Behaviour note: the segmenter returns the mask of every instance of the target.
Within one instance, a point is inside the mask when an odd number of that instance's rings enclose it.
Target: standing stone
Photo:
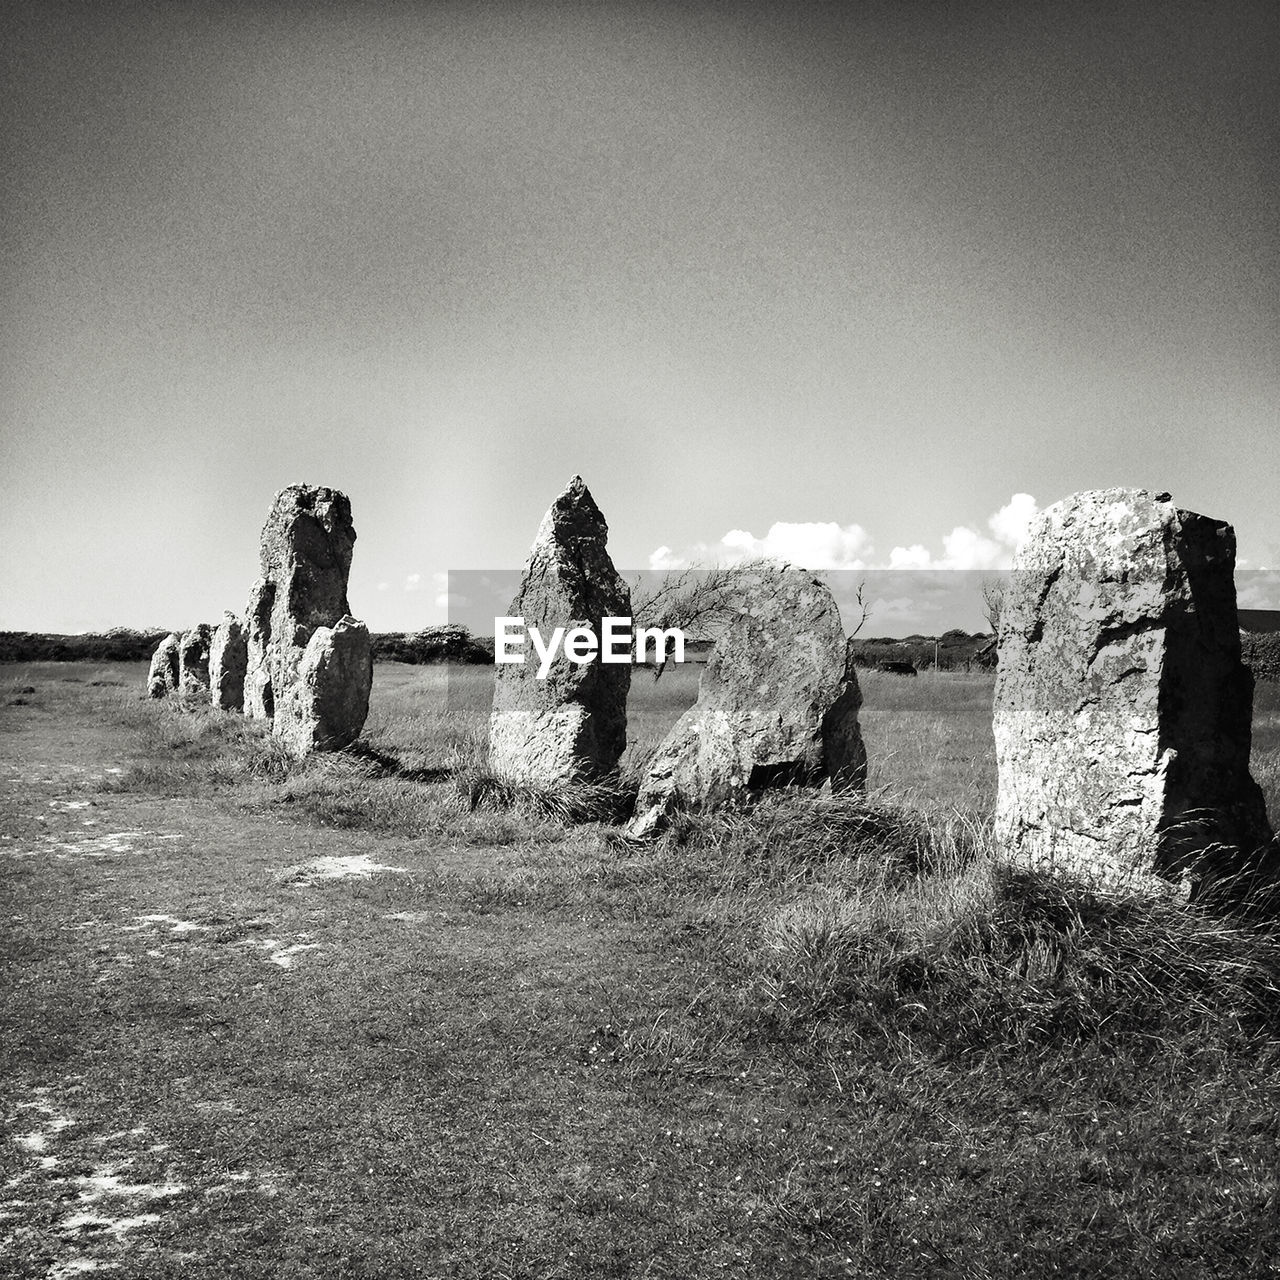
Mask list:
[[[631,676],[630,663],[570,662],[561,647],[545,679],[537,678],[538,663],[530,645],[526,663],[498,664],[489,738],[489,764],[495,772],[514,780],[542,785],[606,776],[615,769],[626,744],[626,702]],[[607,523],[581,478],[575,476],[545,514],[530,552],[519,592],[507,611],[549,639],[555,628],[588,627],[599,641],[604,617],[630,618],[630,593],[606,552]]]
[[[249,718],[270,721],[274,718],[274,700],[271,682],[269,652],[271,632],[271,619],[275,593],[275,585],[259,577],[251,589],[243,623],[246,640],[246,671],[244,685],[244,712]]]
[[[213,634],[210,650],[209,677],[212,706],[219,710],[242,711],[244,702],[244,691],[247,660],[247,645],[245,631],[241,620],[228,611]]]
[[[295,484],[277,494],[261,537],[261,576],[252,589],[245,621],[246,637],[245,709],[251,717],[272,720],[273,731],[301,755],[312,749],[337,749],[355,740],[364,724],[371,681],[371,649],[367,629],[350,617],[346,591],[355,537],[348,496],[331,488]],[[317,665],[304,671],[302,665],[312,639],[321,628],[335,634],[321,641],[313,660]],[[354,687],[340,691],[334,681],[350,677]],[[324,705],[311,705],[319,697]],[[362,644],[367,656],[359,657]]]
[[[212,631],[208,624],[202,623],[182,634],[178,648],[179,673],[178,684],[180,694],[184,696],[195,696],[207,694],[209,689],[209,666]]]
[[[829,776],[833,790],[861,790],[866,784],[866,755],[858,720],[861,694],[836,602],[827,586],[807,572],[782,565],[761,564],[741,571],[741,612],[714,647],[700,681],[697,703],[686,711],[659,748],[642,781],[629,834],[639,839],[657,833],[678,810],[703,810],[748,799],[765,788],[790,785],[818,786]]]
[[[293,683],[289,686],[277,717],[277,732],[291,754],[300,757],[317,750],[338,750],[356,741],[367,717],[372,678],[372,646],[366,625],[346,615],[333,627],[319,627],[314,631],[301,658]]]
[[[169,633],[159,644],[152,657],[148,677],[148,695],[152,698],[163,698],[175,692],[179,685],[179,646],[180,638],[177,633]]]
[[[1175,879],[1194,869],[1214,842],[1251,853],[1270,838],[1263,796],[1249,774],[1252,680],[1241,660],[1234,584],[1235,536],[1229,524],[1175,508],[1168,494],[1134,489],[1113,489],[1076,494],[1037,516],[1019,553],[1001,615],[994,723],[999,779],[995,834],[1006,850],[1035,864],[1071,869],[1105,881]]]

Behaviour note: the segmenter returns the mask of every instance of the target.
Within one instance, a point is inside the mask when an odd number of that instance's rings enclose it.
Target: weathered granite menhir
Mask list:
[[[212,635],[209,662],[209,678],[211,701],[214,708],[229,711],[243,711],[247,658],[247,643],[245,629],[240,618],[228,611]]]
[[[156,699],[163,698],[176,692],[179,686],[179,645],[181,637],[178,633],[170,633],[162,639],[153,654],[149,668],[147,689],[149,697]]]
[[[632,669],[628,663],[572,663],[561,648],[544,679],[537,676],[537,662],[498,664],[489,735],[489,765],[494,772],[516,781],[544,785],[602,778],[615,770],[626,744],[626,703]],[[534,539],[519,591],[507,612],[548,638],[556,627],[588,626],[599,641],[604,617],[630,617],[630,592],[607,554],[607,523],[582,479],[575,475],[547,512]]]
[[[639,839],[658,834],[676,812],[705,810],[747,800],[767,788],[792,785],[817,786],[829,778],[833,791],[858,791],[865,786],[867,759],[858,719],[861,693],[837,605],[828,587],[807,571],[768,562],[745,567],[738,576],[736,606],[741,610],[714,647],[700,681],[698,700],[680,719],[658,750],[645,774],[628,834]]]
[[[1235,537],[1229,524],[1177,508],[1167,494],[1135,489],[1110,489],[1076,494],[1038,515],[1018,553],[1001,615],[994,726],[998,766],[997,838],[1011,855],[1107,881],[1155,882],[1226,870],[1267,843],[1271,835],[1262,793],[1249,774],[1252,680],[1241,660],[1234,581]]]
[[[206,697],[209,689],[209,663],[212,632],[208,624],[203,623],[181,634],[178,646],[178,692],[185,697]]]
[[[355,537],[348,497],[335,489],[298,484],[278,492],[261,535],[260,576],[252,588],[246,615],[246,670],[244,682],[244,710],[251,717],[271,720],[273,731],[294,755],[346,747],[358,737],[367,715],[372,678],[372,649],[366,626],[350,616],[346,590]]]

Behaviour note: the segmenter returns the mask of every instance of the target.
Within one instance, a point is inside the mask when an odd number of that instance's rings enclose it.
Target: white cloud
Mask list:
[[[1031,520],[1038,514],[1039,509],[1034,497],[1026,493],[1018,493],[1013,495],[1010,501],[988,519],[988,526],[999,542],[1015,550],[1025,537]]]
[[[919,569],[929,567],[931,560],[930,554],[926,548],[919,544],[914,544],[910,547],[894,547],[890,553],[888,568],[893,569]]]
[[[1276,609],[1280,604],[1280,572],[1256,569],[1246,565],[1241,576],[1237,581],[1237,604],[1239,608],[1260,609]]]
[[[867,530],[856,524],[842,526],[834,522],[779,522],[772,525],[764,538],[758,539],[746,531],[732,530],[722,541],[726,549],[744,559],[762,556],[780,559],[813,570],[865,568],[874,551]]]
[[[944,552],[941,567],[966,570],[1008,568],[1012,549],[987,538],[968,526],[959,526],[943,538]]]
[[[886,559],[875,557],[872,536],[858,524],[840,525],[835,522],[776,522],[762,538],[742,529],[729,530],[716,544],[699,543],[679,553],[664,544],[648,557],[651,570],[662,571],[683,568],[693,564],[730,566],[755,557],[777,558],[810,570],[935,569],[993,570],[1009,568],[1013,553],[1039,508],[1030,494],[1018,493],[985,521],[991,537],[973,526],[959,525],[942,538],[942,554],[936,555],[923,544],[893,547]]]
[[[812,570],[862,569],[867,567],[873,551],[868,534],[861,526],[854,524],[842,526],[834,522],[775,522],[762,538],[742,529],[729,530],[716,544],[698,543],[680,554],[664,544],[649,555],[649,568],[655,571],[666,571],[688,567],[692,564],[729,566],[762,557],[782,560]]]
[[[1011,568],[1013,553],[1025,536],[1029,523],[1040,510],[1033,495],[1020,492],[987,519],[986,524],[992,536],[988,537],[975,527],[967,525],[957,526],[942,538],[943,554],[936,557],[922,544],[892,548],[887,567],[893,569],[928,569],[993,571]]]
[[[407,592],[412,592],[420,589],[423,576],[419,573],[412,573],[406,577],[403,589]]]
[[[376,589],[380,592],[384,592],[388,590],[390,586],[390,582],[383,581],[378,583]]]
[[[450,574],[446,571],[434,571],[431,576],[432,589],[435,591],[434,600],[435,607],[446,610],[453,608],[462,608],[470,605],[470,599],[454,590],[450,591]]]

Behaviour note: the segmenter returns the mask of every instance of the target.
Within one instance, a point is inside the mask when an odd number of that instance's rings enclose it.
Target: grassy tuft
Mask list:
[[[485,769],[476,767],[460,772],[455,779],[456,789],[470,811],[485,809],[497,811],[511,810],[555,819],[566,824],[603,823],[619,823],[627,820],[634,810],[637,789],[623,780],[616,779],[597,782],[573,781],[554,787],[515,781]]]

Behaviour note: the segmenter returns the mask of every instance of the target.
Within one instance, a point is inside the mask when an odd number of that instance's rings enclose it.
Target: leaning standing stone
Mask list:
[[[372,678],[372,646],[366,624],[346,615],[333,627],[319,627],[314,631],[300,661],[295,678],[279,708],[276,731],[291,754],[300,757],[318,750],[338,750],[356,741],[367,717]]]
[[[179,646],[180,638],[177,633],[170,633],[159,644],[152,657],[148,677],[148,695],[152,698],[162,698],[176,691],[179,684]]]
[[[179,692],[184,696],[207,694],[209,687],[209,665],[211,641],[211,627],[203,623],[182,634],[178,649],[179,669]]]
[[[489,764],[496,773],[517,781],[553,786],[570,780],[600,778],[615,770],[626,743],[626,702],[631,673],[630,663],[572,663],[561,648],[545,679],[537,678],[537,661],[498,665],[489,737]],[[547,511],[533,544],[518,594],[509,609],[509,616],[524,618],[526,627],[536,626],[546,638],[557,628],[589,627],[599,643],[604,617],[630,617],[630,591],[615,569],[606,549],[608,528],[604,518],[581,478],[576,475]]]
[[[740,583],[742,611],[717,643],[701,677],[697,702],[682,716],[658,750],[642,780],[634,818],[627,833],[640,839],[657,833],[678,810],[699,811],[747,799],[766,788],[790,785],[818,786],[829,776],[833,790],[860,790],[866,783],[866,754],[857,717],[862,697],[836,603],[826,585],[805,571],[767,564],[743,570]]]
[[[213,634],[210,650],[209,677],[212,705],[220,710],[237,711],[243,710],[247,651],[246,635],[241,620],[228,611]]]
[[[1235,536],[1229,524],[1175,508],[1168,495],[1130,488],[1077,493],[1038,516],[1019,552],[1001,616],[994,724],[999,780],[995,833],[1006,850],[1035,864],[1066,868],[1109,881],[1161,877],[1172,880],[1197,867],[1213,844],[1251,852],[1271,837],[1262,794],[1249,774],[1252,680],[1241,660],[1234,582]]]

